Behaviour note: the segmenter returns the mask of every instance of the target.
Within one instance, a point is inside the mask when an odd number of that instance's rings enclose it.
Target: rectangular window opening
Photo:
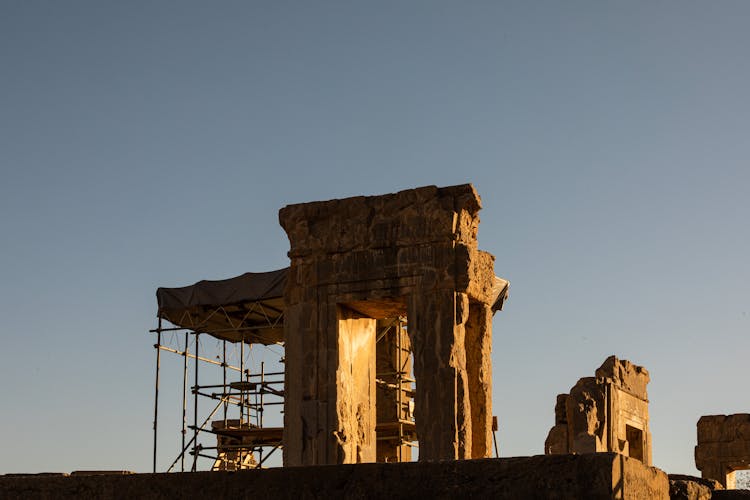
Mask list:
[[[644,460],[643,452],[644,448],[643,437],[643,430],[631,426],[626,424],[626,438],[628,442],[629,453],[628,454],[630,457],[635,458],[643,462]]]

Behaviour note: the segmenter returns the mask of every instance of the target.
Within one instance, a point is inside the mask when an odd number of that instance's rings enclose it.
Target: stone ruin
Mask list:
[[[639,460],[646,465],[652,465],[652,445],[649,427],[648,399],[646,387],[649,381],[649,375],[647,370],[626,360],[621,360],[611,355],[596,371],[594,377],[581,378],[571,389],[570,393],[558,395],[555,407],[555,426],[551,429],[545,442],[545,454],[577,454],[601,452],[616,452]]]
[[[279,221],[289,237],[291,263],[285,293],[285,404],[283,450],[285,466],[370,462],[376,461],[376,358],[401,355],[391,349],[375,355],[377,323],[406,317],[406,340],[413,355],[413,373],[417,383],[413,406],[421,460],[488,458],[492,450],[491,353],[492,315],[505,295],[498,296],[499,279],[494,276],[494,256],[477,249],[480,199],[472,185],[439,188],[432,186],[383,195],[289,205],[280,210]],[[403,457],[403,449],[380,453]]]
[[[291,268],[263,274],[279,287],[261,295],[278,314],[259,337],[261,343],[285,342],[284,428],[261,429],[231,418],[211,423],[218,437],[217,448],[227,466],[216,472],[181,474],[126,474],[122,471],[77,471],[70,474],[8,475],[0,477],[0,497],[117,498],[161,498],[207,496],[274,498],[454,497],[680,499],[738,498],[717,485],[734,488],[734,471],[750,468],[750,414],[709,416],[700,418],[695,460],[705,479],[668,475],[652,466],[647,389],[650,374],[643,368],[611,355],[592,376],[580,379],[568,394],[557,395],[554,425],[545,441],[545,456],[468,460],[459,459],[490,457],[492,441],[491,370],[492,315],[506,299],[508,283],[494,276],[494,256],[477,249],[480,199],[471,184],[441,188],[430,186],[393,194],[290,205],[280,210],[279,219],[289,238]],[[248,447],[255,443],[253,432],[283,446],[285,466],[303,467],[240,470],[258,464]],[[417,422],[405,434],[420,441],[420,463],[394,465],[373,463],[349,467],[317,467],[321,465],[367,462],[410,461],[411,449],[403,443],[404,428],[394,434],[383,425],[411,426],[413,415]],[[199,284],[174,291],[193,292]],[[207,281],[209,289],[222,283]],[[278,324],[283,315],[283,337]]]
[[[720,415],[702,416],[697,423],[697,445],[695,449],[695,460],[696,466],[701,472],[703,478],[717,480],[726,489],[735,489],[735,471],[750,469],[750,414],[734,414],[732,415]]]

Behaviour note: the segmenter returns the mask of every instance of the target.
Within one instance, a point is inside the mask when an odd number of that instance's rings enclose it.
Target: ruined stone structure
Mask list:
[[[722,415],[702,416],[697,423],[697,445],[695,449],[695,460],[696,466],[701,472],[703,478],[717,480],[726,488],[731,489],[735,488],[735,471],[740,470],[750,469],[750,414],[735,414],[731,415]]]
[[[639,460],[648,465],[652,464],[651,439],[648,423],[648,400],[646,387],[649,381],[649,374],[644,368],[633,364],[626,360],[620,360],[611,355],[595,372],[595,376],[580,379],[568,394],[558,395],[555,410],[555,426],[551,429],[545,442],[545,454],[617,452]]]
[[[244,380],[199,386],[196,362],[194,393],[208,388],[208,395],[250,410],[263,406],[246,403],[255,396],[283,398],[285,428],[251,424],[247,411],[210,422],[218,455],[210,472],[134,474],[128,471],[80,471],[56,473],[0,475],[0,498],[151,499],[174,498],[500,498],[718,500],[750,497],[750,491],[724,490],[716,480],[731,488],[736,470],[750,468],[750,414],[701,417],[695,459],[704,479],[681,475],[669,476],[651,465],[651,438],[648,426],[647,370],[611,355],[591,377],[581,378],[569,393],[557,396],[555,423],[545,442],[545,456],[462,460],[489,457],[492,440],[491,381],[491,319],[506,297],[508,283],[493,274],[494,257],[477,249],[479,198],[471,185],[444,188],[428,187],[383,196],[361,197],[288,206],[280,211],[280,220],[291,241],[291,268],[158,290],[159,314],[154,440],[156,444],[159,356],[162,349],[183,356],[183,387],[187,387],[187,357],[222,367],[236,369]],[[225,353],[219,363],[199,350],[198,336],[204,333],[224,342],[238,342],[241,361],[245,344],[286,344],[284,381],[273,379],[282,372],[251,373],[244,365],[229,367]],[[187,332],[182,351],[161,345],[162,332],[187,329],[195,336],[191,351]],[[283,442],[285,466],[263,470],[263,447],[277,449]],[[421,463],[363,464],[355,462],[406,462],[412,457],[407,443],[419,437]],[[197,402],[194,398],[194,454],[206,451],[197,441]],[[161,318],[181,327],[161,329]]]
[[[443,188],[427,187],[381,196],[361,197],[291,205],[280,210],[280,222],[289,237],[291,265],[284,295],[286,364],[285,385],[284,465],[307,465],[376,461],[376,321],[405,317],[417,388],[414,407],[421,460],[478,458],[490,456],[492,443],[491,376],[491,326],[493,307],[498,302],[498,280],[493,271],[494,257],[477,249],[480,199],[471,184]]]

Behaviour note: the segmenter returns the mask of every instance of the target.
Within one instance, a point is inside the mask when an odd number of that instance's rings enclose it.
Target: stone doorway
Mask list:
[[[407,316],[407,335],[413,357],[413,374],[416,381],[414,413],[420,460],[478,458],[490,456],[492,443],[491,366],[491,315],[503,305],[508,283],[494,275],[494,256],[477,249],[479,198],[471,184],[446,188],[426,187],[389,195],[351,198],[286,206],[279,212],[280,221],[289,238],[291,263],[285,294],[285,341],[286,349],[284,465],[311,465],[375,461],[377,457],[375,340],[378,320]]]

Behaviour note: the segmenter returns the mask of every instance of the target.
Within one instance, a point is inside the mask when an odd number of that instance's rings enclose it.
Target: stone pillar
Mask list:
[[[319,414],[326,411],[319,400],[320,388],[318,366],[327,349],[319,349],[319,341],[314,326],[317,316],[317,308],[313,308],[309,303],[286,304],[285,308],[285,332],[294,331],[295,335],[285,335],[285,383],[283,451],[284,464],[292,466],[316,463],[319,448],[323,448],[325,444],[320,435],[323,431],[322,423],[318,421]]]
[[[492,365],[491,361],[492,341],[492,311],[488,304],[472,301],[469,306],[469,316],[466,326],[466,362],[469,385],[469,395],[471,410],[471,421],[472,437],[471,458],[487,458],[492,456],[493,449],[492,426]]]
[[[294,328],[295,335],[289,335],[286,340],[284,460],[285,465],[305,465],[313,463],[354,463],[375,461],[375,319],[363,317],[337,304],[321,303],[317,309],[307,304],[298,304],[286,309],[288,328]]]
[[[336,463],[351,463],[374,462],[376,457],[376,399],[375,382],[376,364],[375,347],[376,319],[363,317],[344,307],[339,306],[335,383],[336,427],[334,434],[336,441],[334,448],[337,454]]]
[[[417,434],[420,440],[420,461],[471,458],[471,414],[466,366],[465,345],[465,323],[468,318],[468,295],[448,290],[417,292],[410,297],[408,313],[409,324],[408,331],[413,351],[416,383],[415,412]]]

